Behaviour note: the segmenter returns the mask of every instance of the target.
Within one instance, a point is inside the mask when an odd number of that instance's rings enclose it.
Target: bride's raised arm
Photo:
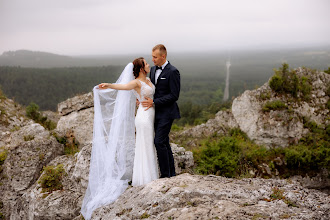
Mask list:
[[[139,87],[139,85],[137,81],[138,80],[133,80],[128,83],[126,84],[119,84],[103,83],[99,84],[98,87],[100,89],[107,89],[109,88],[117,90],[130,90],[135,89]]]

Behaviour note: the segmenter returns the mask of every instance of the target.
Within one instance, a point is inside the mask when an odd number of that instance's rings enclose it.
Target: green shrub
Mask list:
[[[270,99],[271,95],[271,93],[269,92],[264,93],[266,92],[262,92],[260,95],[260,99],[263,100],[265,100]]]
[[[26,116],[30,118],[36,122],[40,124],[44,127],[49,130],[52,130],[56,128],[56,123],[52,121],[47,119],[47,117],[42,115],[39,111],[39,106],[36,104],[32,102],[26,107]]]
[[[80,144],[76,139],[72,131],[68,131],[66,135],[64,136],[58,136],[58,134],[54,132],[54,133],[51,134],[55,137],[58,142],[64,145],[64,154],[67,155],[73,155],[78,152],[79,152],[79,146]]]
[[[324,70],[325,73],[330,74],[330,68],[329,66],[327,70]]]
[[[42,190],[42,192],[48,192],[50,193],[54,191],[63,189],[62,180],[65,175],[67,175],[63,167],[63,164],[60,164],[55,167],[53,166],[48,166],[43,169],[44,174],[43,174],[38,182],[39,185],[40,183]]]
[[[271,79],[269,83],[269,85],[272,89],[273,91],[277,92],[281,92],[282,90],[283,81],[281,76],[279,75],[274,75]]]
[[[145,219],[150,217],[150,215],[146,212],[144,213],[140,216],[140,219]]]
[[[263,109],[262,107],[263,112],[269,112],[271,110],[282,110],[287,108],[287,106],[283,101],[279,100],[275,100],[273,101],[269,101],[264,104]]]
[[[228,177],[247,176],[250,169],[262,172],[259,165],[266,163],[273,170],[277,169],[282,177],[288,177],[292,175],[300,175],[309,174],[313,175],[324,167],[330,171],[330,125],[326,126],[318,125],[314,122],[304,118],[305,127],[309,129],[310,133],[299,140],[298,145],[291,145],[287,147],[268,148],[256,144],[252,141],[248,139],[247,135],[239,129],[231,129],[228,136],[212,136],[200,143],[200,146],[192,149],[195,163],[195,172],[202,174],[211,174],[220,175]],[[286,162],[279,166],[274,158],[280,158]]]
[[[232,177],[235,176],[237,167],[238,167],[240,147],[237,142],[235,138],[231,137],[223,137],[218,141],[210,142],[206,142],[204,148],[201,153],[198,163],[199,164],[198,168],[198,172],[205,174],[211,174],[220,175],[228,177]]]
[[[7,157],[7,150],[2,150],[4,151],[0,152],[0,166],[3,164]]]
[[[41,115],[39,111],[39,106],[33,102],[31,102],[26,108],[26,116],[37,122],[41,121],[40,120]]]
[[[295,98],[297,98],[299,93],[301,94],[302,99],[307,100],[310,98],[310,94],[312,89],[312,86],[310,81],[309,78],[302,76],[304,77],[298,77],[298,76],[294,70],[289,71],[289,65],[285,63],[284,63],[280,69],[278,70],[276,69],[274,70],[275,74],[270,80],[269,85],[273,91],[277,92],[278,93],[285,93],[290,94]]]

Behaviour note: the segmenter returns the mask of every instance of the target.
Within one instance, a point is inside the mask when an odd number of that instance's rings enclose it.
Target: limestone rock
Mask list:
[[[194,162],[193,155],[191,151],[186,151],[183,147],[179,147],[178,145],[172,143],[171,146],[173,154],[175,165],[175,170],[177,174],[181,174],[182,173],[186,170],[188,170],[194,166]]]
[[[92,107],[93,108],[89,108],[78,111],[71,112],[70,114],[61,117],[57,125],[56,131],[63,134],[71,130],[74,132],[75,136],[79,142],[81,144],[85,144],[92,143],[93,133],[94,108]]]
[[[232,106],[232,112],[241,130],[245,132],[248,136],[258,144],[264,145],[269,147],[274,146],[280,146],[284,147],[289,145],[292,141],[295,142],[305,135],[309,131],[304,126],[303,121],[303,117],[306,117],[320,124],[324,124],[326,123],[329,112],[325,105],[329,98],[325,92],[330,84],[330,75],[322,72],[314,73],[310,73],[306,68],[296,68],[296,74],[309,77],[312,82],[312,86],[311,97],[319,97],[306,101],[295,101],[291,96],[278,96],[272,91],[267,82],[261,87],[252,91],[247,90],[239,97],[234,100]],[[262,109],[264,105],[267,101],[273,101],[275,100],[282,100],[288,107],[288,109],[280,110],[272,110],[269,112],[263,112]],[[269,97],[266,101],[261,98],[263,94],[269,94]]]
[[[100,208],[94,211],[91,219],[140,219],[144,218],[153,219],[249,219],[256,218],[278,219],[282,218],[301,219],[326,219],[330,218],[330,197],[326,194],[319,191],[304,188],[298,183],[293,181],[290,183],[285,180],[247,179],[232,179],[214,176],[201,176],[195,175],[183,174],[175,177],[156,180],[146,185],[137,187],[132,187],[127,190],[119,197],[117,201],[111,204]],[[283,193],[284,198],[280,199],[272,199],[272,195],[276,190]]]
[[[65,171],[67,175],[63,178],[62,182],[63,186],[63,190],[58,190],[51,193],[42,193],[38,181],[18,199],[10,215],[10,219],[72,219],[79,215],[80,209],[82,203],[83,195],[80,184],[75,181],[72,175],[74,169],[75,163],[76,158],[71,156],[60,156],[48,164],[55,166],[59,164],[63,164]]]
[[[3,166],[4,168],[3,172],[8,178],[10,186],[14,191],[18,192],[26,189],[32,185],[40,175],[40,172],[44,166],[57,156],[63,154],[63,146],[56,141],[54,137],[49,137],[49,139],[39,140],[35,140],[27,141],[16,146],[8,152],[8,156]]]
[[[63,154],[63,145],[59,144],[53,136],[47,136],[47,138],[39,139],[38,138],[28,141],[21,142],[17,145],[9,149],[7,158],[2,166],[3,167],[2,174],[3,178],[1,179],[0,192],[0,197],[4,206],[4,213],[8,214],[12,212],[12,209],[18,198],[37,181],[44,166],[45,166],[52,160],[58,156]]]
[[[94,93],[90,92],[89,93],[77,96],[74,97],[62,102],[58,104],[58,111],[61,116],[66,115],[72,112],[78,111],[89,108],[94,106],[93,98],[93,94]]]
[[[86,145],[82,147],[82,149],[77,155],[77,160],[72,174],[72,178],[81,185],[81,192],[84,193],[87,188],[88,184],[89,172],[90,162],[91,156],[92,144],[86,144]]]

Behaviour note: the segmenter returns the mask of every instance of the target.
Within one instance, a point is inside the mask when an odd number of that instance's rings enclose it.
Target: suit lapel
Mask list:
[[[164,68],[160,74],[158,78],[158,80],[164,75],[166,74],[169,68],[170,63],[168,61],[168,63]],[[155,77],[155,74],[154,75]]]
[[[151,81],[155,86],[155,74],[156,70],[155,72],[155,67],[152,67],[150,73],[150,77]]]

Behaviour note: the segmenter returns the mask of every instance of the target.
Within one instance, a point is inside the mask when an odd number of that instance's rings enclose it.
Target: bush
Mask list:
[[[7,150],[3,150],[5,151],[0,152],[0,166],[3,164],[7,157]]]
[[[63,189],[62,180],[65,175],[67,175],[63,167],[63,164],[60,164],[55,167],[53,166],[48,166],[43,169],[44,174],[43,174],[38,182],[39,185],[40,183],[42,190],[42,192],[48,192],[50,193],[54,191]]]
[[[263,109],[262,107],[263,112],[269,112],[271,110],[282,110],[287,108],[287,106],[283,101],[279,100],[275,100],[273,101],[269,101],[264,104]]]
[[[201,153],[200,160],[198,161],[199,167],[198,171],[203,174],[211,174],[220,175],[228,177],[232,177],[235,176],[237,167],[238,167],[240,147],[239,147],[235,138],[229,137],[224,137],[220,140],[215,142],[207,142],[205,147]]]
[[[277,75],[274,75],[271,79],[269,83],[269,85],[273,91],[277,92],[281,92],[282,90],[283,81],[281,76]]]
[[[196,172],[202,174],[211,174],[220,175],[228,177],[246,176],[249,170],[255,170],[262,173],[259,166],[264,163],[268,164],[272,170],[277,169],[282,177],[288,177],[294,175],[314,174],[318,172],[323,168],[330,170],[330,125],[326,126],[317,125],[315,122],[304,119],[305,127],[309,129],[311,133],[300,139],[297,145],[293,145],[283,148],[282,147],[267,149],[266,147],[258,145],[248,139],[247,135],[239,129],[233,129],[229,131],[230,136],[213,136],[201,143],[201,146],[192,150],[196,167]],[[276,157],[286,162],[279,166],[275,161]]]
[[[33,102],[31,102],[26,108],[26,116],[37,122],[41,121],[40,120],[41,115],[39,111],[39,106]]]
[[[329,66],[327,70],[324,70],[325,73],[330,74],[330,68]]]
[[[64,135],[66,136],[58,136],[58,134],[54,132],[54,133],[51,134],[55,137],[58,142],[64,145],[64,154],[67,155],[73,155],[78,152],[79,152],[79,146],[80,144],[76,139],[72,130],[70,130]]]
[[[36,104],[32,102],[26,107],[26,116],[30,118],[36,122],[40,124],[44,127],[49,130],[52,130],[56,128],[56,123],[52,121],[47,119],[47,117],[42,115],[39,111],[39,106]]]
[[[312,88],[311,82],[310,82],[309,78],[305,77],[298,77],[295,71],[296,70],[293,70],[289,71],[289,65],[285,63],[284,63],[280,69],[278,70],[276,69],[274,70],[275,74],[270,80],[269,85],[273,91],[277,92],[278,93],[285,93],[290,94],[295,98],[297,98],[299,93],[300,93],[302,98],[306,100],[310,98],[309,96],[311,92]]]

